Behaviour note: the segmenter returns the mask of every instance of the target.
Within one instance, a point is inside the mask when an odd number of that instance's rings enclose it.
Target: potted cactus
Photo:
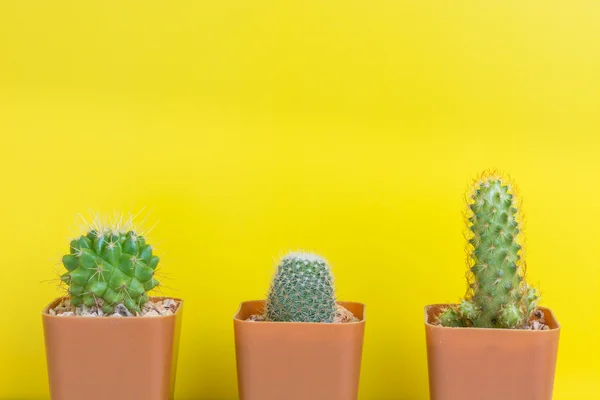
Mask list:
[[[274,275],[266,300],[243,302],[234,319],[239,396],[241,400],[357,400],[365,321],[364,304],[347,302],[337,302],[331,269],[325,258],[310,253],[294,252],[282,258]]]
[[[458,305],[439,304],[426,306],[425,321],[428,359],[430,394],[432,400],[476,399],[501,400],[551,400],[560,328],[551,310],[538,306],[539,292],[527,283],[523,249],[522,217],[514,186],[507,178],[498,174],[485,172],[474,184],[467,198],[468,256],[468,293]]]
[[[59,400],[120,400],[131,399],[162,400],[173,399],[180,327],[182,315],[182,300],[148,296],[148,292],[159,285],[155,273],[159,260],[141,234],[137,234],[131,221],[125,224],[104,225],[96,221],[86,234],[71,241],[69,254],[62,257],[65,270],[60,279],[68,288],[67,295],[51,302],[42,312],[51,399]]]

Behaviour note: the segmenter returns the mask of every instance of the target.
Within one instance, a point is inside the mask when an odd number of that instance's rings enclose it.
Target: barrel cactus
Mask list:
[[[539,297],[538,291],[526,282],[526,265],[522,252],[523,240],[520,210],[520,206],[516,198],[514,185],[506,178],[495,173],[486,172],[476,181],[468,198],[467,223],[469,231],[468,255],[469,273],[469,289],[466,296],[459,305],[448,307],[437,317],[442,326],[457,327],[502,328],[520,328],[527,324],[532,314],[537,308]]]
[[[330,323],[334,321],[337,308],[333,276],[329,265],[325,259],[317,255],[303,252],[292,252],[283,257],[278,266],[270,287],[265,307],[265,320],[277,322],[321,322]]]
[[[152,254],[152,247],[146,243],[145,238],[133,230],[121,231],[116,228],[102,228],[92,229],[86,234],[70,242],[70,253],[63,256],[62,262],[67,271],[61,276],[61,280],[68,285],[68,292],[71,298],[71,304],[91,306],[95,304],[101,305],[105,313],[113,312],[115,305],[122,303],[132,312],[139,312],[141,306],[148,301],[147,292],[158,286],[158,281],[153,277],[160,258]]]

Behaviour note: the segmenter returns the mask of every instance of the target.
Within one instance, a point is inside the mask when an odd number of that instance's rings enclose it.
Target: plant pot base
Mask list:
[[[358,318],[360,322],[339,323],[254,322],[245,320],[251,315],[260,313],[264,306],[264,301],[243,302],[234,320],[239,393],[240,400],[357,400],[365,321],[363,304],[345,302],[339,303],[349,310]]]
[[[179,307],[173,315],[147,318],[139,317],[116,318],[106,317],[65,317],[49,315],[48,310],[56,306],[62,299],[58,298],[42,311],[51,399],[58,400],[129,400],[133,399],[156,400],[173,399],[179,339],[183,302],[178,299]]]
[[[526,330],[463,328],[453,328],[433,325],[436,317],[445,305],[430,305],[425,308],[425,321],[428,361],[430,394],[431,400],[552,400],[552,395],[560,327],[551,310],[541,307],[549,330]]]

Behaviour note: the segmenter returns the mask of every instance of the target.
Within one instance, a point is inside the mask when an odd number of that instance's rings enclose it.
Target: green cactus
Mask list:
[[[507,328],[519,328],[526,324],[537,307],[539,295],[535,289],[527,284],[525,277],[526,268],[522,252],[522,235],[519,208],[514,191],[514,186],[507,179],[492,173],[484,173],[474,186],[468,202],[467,224],[470,231],[468,258],[470,268],[469,289],[466,298],[457,306],[449,307],[440,314],[438,318],[441,325],[452,327]]]
[[[152,254],[152,247],[146,243],[143,236],[139,236],[132,230],[121,232],[117,229],[103,228],[100,230],[94,229],[70,242],[70,254],[64,255],[62,261],[67,271],[61,276],[61,280],[69,286],[68,291],[73,305],[85,304],[90,307],[102,298],[102,310],[107,313],[113,312],[115,304],[123,303],[132,312],[139,312],[141,306],[148,301],[147,292],[156,287],[159,282],[153,277],[160,258]]]
[[[265,317],[266,321],[285,322],[322,322],[331,323],[335,320],[337,306],[332,273],[330,267],[324,258],[310,253],[293,252],[282,258],[272,281],[265,307]]]

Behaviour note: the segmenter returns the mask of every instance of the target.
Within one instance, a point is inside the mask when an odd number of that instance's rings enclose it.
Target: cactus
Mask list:
[[[334,321],[337,306],[332,273],[329,265],[324,258],[310,253],[298,252],[292,252],[282,258],[274,275],[265,306],[265,320],[277,322],[323,322],[330,323]]]
[[[140,307],[148,301],[147,292],[156,287],[159,282],[153,277],[160,258],[152,254],[152,248],[145,240],[143,236],[136,234],[134,230],[121,231],[117,228],[111,228],[102,227],[92,229],[86,234],[70,242],[70,253],[62,257],[63,266],[68,270],[61,277],[61,281],[67,284],[72,305],[84,304],[88,306],[95,304],[102,304],[102,308],[105,313],[113,312],[115,305],[122,303],[133,313],[140,311]]]
[[[531,315],[536,309],[539,298],[538,291],[527,284],[525,277],[526,267],[522,249],[522,236],[521,218],[513,184],[509,180],[494,173],[485,173],[474,183],[472,193],[468,199],[467,224],[470,232],[468,245],[469,287],[466,298],[458,305],[447,308],[437,317],[442,326],[457,327],[506,328],[520,328],[528,322]]]

